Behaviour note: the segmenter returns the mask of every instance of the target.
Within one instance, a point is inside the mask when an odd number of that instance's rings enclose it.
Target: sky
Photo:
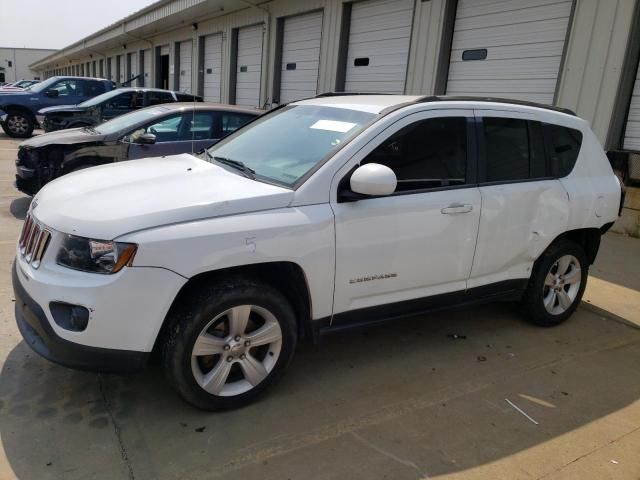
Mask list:
[[[67,46],[102,28],[114,23],[132,13],[154,2],[156,0],[0,0],[0,47],[52,48],[57,49]]]

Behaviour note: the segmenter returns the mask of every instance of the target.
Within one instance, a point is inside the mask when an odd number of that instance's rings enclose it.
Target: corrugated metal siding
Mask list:
[[[204,40],[204,54],[203,93],[205,101],[217,102],[221,102],[222,70],[223,44],[222,33],[206,36]]]
[[[192,93],[192,69],[193,47],[193,42],[190,40],[181,42],[179,51],[180,55],[179,68],[180,68],[179,77],[179,85],[177,88],[180,92],[187,93]]]
[[[280,103],[285,103],[314,96],[317,92],[323,12],[319,11],[291,17],[285,19],[284,23],[281,82]]]
[[[238,40],[236,86],[236,104],[239,105],[259,107],[260,103],[260,88],[262,65],[263,31],[264,27],[261,24],[254,26],[241,28],[238,32]]]
[[[570,0],[561,1],[547,0],[458,0],[447,87],[447,94],[460,95],[498,96],[547,103],[553,103],[572,4]],[[486,60],[462,60],[464,50],[486,49]]]
[[[409,52],[414,0],[364,0],[353,4],[351,14],[346,71],[345,92],[363,92],[404,93]],[[368,65],[356,67],[356,59],[366,59]]]
[[[638,68],[629,107],[628,115],[624,135],[623,148],[627,150],[637,151],[640,152],[640,68]]]

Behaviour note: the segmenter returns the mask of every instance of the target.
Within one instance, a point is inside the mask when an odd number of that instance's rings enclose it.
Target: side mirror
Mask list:
[[[57,90],[52,89],[46,91],[46,94],[48,97],[55,98],[59,96],[59,91]]]
[[[363,195],[372,196],[384,196],[394,193],[397,185],[397,179],[395,173],[388,167],[380,164],[370,163],[358,167],[351,176],[350,181],[350,187],[353,192]]]
[[[141,135],[139,135],[136,139],[136,143],[144,145],[148,145],[155,144],[156,142],[156,137],[154,134],[150,133],[145,133]]]

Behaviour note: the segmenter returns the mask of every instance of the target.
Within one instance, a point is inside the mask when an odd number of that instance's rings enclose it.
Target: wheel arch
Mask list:
[[[156,352],[162,343],[162,339],[166,334],[167,319],[174,308],[187,299],[191,293],[202,285],[214,283],[230,276],[241,276],[262,281],[279,290],[289,301],[294,309],[296,317],[299,338],[315,340],[311,322],[311,315],[312,309],[310,292],[305,273],[301,266],[296,263],[287,261],[277,261],[237,266],[204,272],[190,278],[182,287],[174,299],[162,324],[154,343],[153,351]]]
[[[562,233],[552,241],[545,251],[552,245],[553,245],[560,241],[567,240],[574,242],[580,245],[584,250],[590,266],[594,262],[598,252],[603,231],[603,229],[597,228],[582,228],[567,231]]]
[[[0,110],[1,109],[7,113],[19,111],[25,113],[30,116],[33,121],[35,121],[35,114],[29,108],[24,105],[16,104],[8,104],[0,106]]]

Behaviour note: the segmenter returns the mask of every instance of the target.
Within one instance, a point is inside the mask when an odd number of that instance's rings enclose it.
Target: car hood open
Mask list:
[[[87,107],[81,107],[78,105],[64,105],[60,106],[54,106],[43,108],[38,111],[38,114],[43,115],[60,112],[82,112],[87,110]]]
[[[85,237],[107,240],[116,238],[127,233],[164,225],[186,222],[202,219],[285,207],[292,201],[294,193],[288,189],[253,180],[188,154],[167,157],[144,159],[95,167],[61,177],[46,185],[33,200],[32,206],[35,217],[54,230]]]
[[[101,134],[87,130],[83,127],[50,132],[32,137],[21,143],[20,146],[28,149],[33,148],[38,148],[49,145],[68,145],[78,143],[100,141],[106,138],[106,135]]]

